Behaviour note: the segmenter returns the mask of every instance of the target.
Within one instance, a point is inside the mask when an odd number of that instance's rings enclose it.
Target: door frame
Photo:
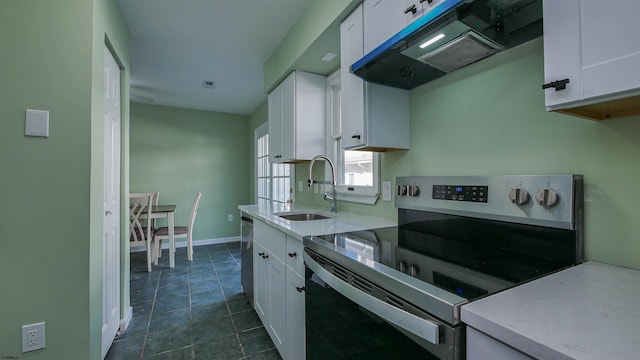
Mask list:
[[[119,153],[120,157],[120,195],[119,206],[120,210],[119,257],[119,285],[120,289],[119,304],[119,333],[124,332],[131,321],[133,313],[130,303],[130,296],[129,283],[130,271],[129,266],[130,262],[129,255],[128,237],[128,208],[127,204],[129,188],[128,178],[129,156],[129,130],[128,132],[129,123],[127,115],[129,111],[129,95],[127,83],[128,76],[126,67],[119,56],[117,51],[105,33],[104,49],[110,52],[119,69],[120,85],[120,149]]]

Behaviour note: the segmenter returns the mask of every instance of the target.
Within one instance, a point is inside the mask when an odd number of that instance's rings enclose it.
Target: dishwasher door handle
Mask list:
[[[347,298],[390,323],[399,327],[435,345],[439,345],[439,324],[419,317],[398,308],[380,300],[354,287],[335,276],[325,269],[314,260],[305,252],[303,255],[304,261],[308,268],[314,272],[318,277],[337,291]]]

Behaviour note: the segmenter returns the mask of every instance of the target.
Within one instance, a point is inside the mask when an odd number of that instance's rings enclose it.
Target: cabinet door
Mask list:
[[[582,69],[584,96],[586,99],[604,95],[614,94],[640,88],[640,41],[637,36],[640,31],[640,23],[638,19],[640,12],[640,1],[616,1],[580,0],[582,54]]]
[[[296,131],[296,73],[294,72],[287,77],[279,86],[282,92],[281,140],[280,138],[281,147],[281,160],[294,160],[296,157],[295,151]]]
[[[270,253],[267,260],[268,292],[268,300],[267,321],[266,325],[273,341],[281,354],[285,354],[284,343],[285,345],[287,323],[286,312],[286,266],[282,261],[271,254]]]
[[[545,89],[545,102],[547,107],[583,99],[582,88],[582,78],[580,72],[580,51],[579,0],[544,0],[543,5],[544,41],[544,62],[545,84],[560,80],[569,79],[570,83],[564,89],[558,90],[551,88]]]
[[[640,42],[637,37],[640,26],[636,18],[640,11],[640,1],[619,1],[605,2],[594,0],[566,0],[562,1],[546,0],[543,3],[545,74],[545,83],[566,79],[570,81],[565,90],[545,89],[546,106],[552,109],[562,108],[563,104],[602,97],[610,97],[640,89]]]
[[[358,77],[350,73],[350,66],[363,56],[363,6],[359,5],[341,24],[340,29],[341,63],[341,87],[342,99],[341,103],[342,123],[342,148],[346,149],[356,147],[364,143],[366,139],[364,120],[364,81]]]
[[[283,125],[283,93],[282,88],[279,84],[268,96],[268,112],[269,134],[269,162],[278,162],[282,159]]]
[[[304,360],[306,355],[305,346],[305,306],[304,279],[292,269],[287,266],[287,287],[286,291],[287,319],[288,324],[287,331],[287,359],[297,359]]]
[[[364,0],[364,54],[368,53],[377,47],[404,28],[407,24],[407,17],[406,13],[408,0]],[[411,2],[417,3],[419,0],[415,0]]]
[[[255,310],[262,321],[266,325],[268,319],[265,315],[267,310],[268,298],[268,292],[267,263],[261,254],[266,254],[265,248],[258,242],[254,240],[253,255],[253,266],[254,288],[254,306]]]
[[[409,3],[413,3],[417,2],[419,11],[417,15],[414,15],[410,17],[408,22],[410,23],[420,17],[424,15],[433,9],[445,0],[434,0],[430,1],[424,0],[409,0]]]

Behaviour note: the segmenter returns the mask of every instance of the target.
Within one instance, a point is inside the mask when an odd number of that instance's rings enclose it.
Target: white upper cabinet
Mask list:
[[[596,120],[640,114],[640,42],[637,37],[640,30],[640,22],[636,19],[640,13],[640,1],[564,0],[543,0],[544,41],[545,99],[547,110],[561,112]]]
[[[302,160],[310,160],[316,155],[325,153],[325,100],[326,76],[300,71],[294,71],[273,90],[268,96],[269,146],[270,144],[269,156],[270,162],[292,162]]]
[[[350,66],[364,55],[363,5],[359,5],[341,24],[340,28],[341,64],[341,103],[342,125],[342,148],[349,150],[359,150],[382,151],[394,149],[408,149],[410,144],[409,119],[409,92],[405,90],[367,83],[360,78],[350,73]]]
[[[445,0],[364,0],[364,54],[368,53],[399,32],[404,28],[439,4]]]
[[[363,4],[364,8],[364,17],[367,19],[364,23],[364,32],[365,36],[364,49],[364,54],[368,53],[405,27],[407,23],[405,12],[406,8],[406,1],[402,0],[365,0]]]

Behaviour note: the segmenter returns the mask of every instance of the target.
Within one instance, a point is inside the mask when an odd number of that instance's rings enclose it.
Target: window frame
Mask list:
[[[370,186],[359,186],[347,185],[343,183],[344,175],[344,159],[340,152],[344,151],[340,148],[341,133],[340,122],[341,109],[340,111],[341,91],[340,69],[328,76],[326,89],[327,93],[326,124],[326,150],[327,154],[333,161],[337,169],[336,189],[338,200],[372,205],[375,204],[380,196],[380,157],[378,152],[372,152],[373,184]],[[325,175],[327,179],[331,178],[331,171],[328,165],[325,169]]]
[[[266,122],[254,129],[254,142],[255,180],[254,184],[255,188],[255,198],[256,204],[260,204],[262,202],[266,202],[270,204],[279,203],[277,204],[287,205],[293,203],[295,195],[292,187],[295,182],[295,168],[290,164],[278,164],[269,162],[269,155],[270,151],[268,137],[266,140],[267,153],[260,155],[260,150],[258,144],[259,139],[265,136],[269,136],[268,126],[268,122]],[[274,176],[274,166],[288,166],[289,178],[288,200],[283,201],[273,200],[275,179],[286,178],[286,176]],[[268,197],[259,197],[259,180],[261,177],[259,176],[259,170],[260,158],[267,158],[269,177],[262,177],[263,178],[269,178],[268,186],[269,190]]]

